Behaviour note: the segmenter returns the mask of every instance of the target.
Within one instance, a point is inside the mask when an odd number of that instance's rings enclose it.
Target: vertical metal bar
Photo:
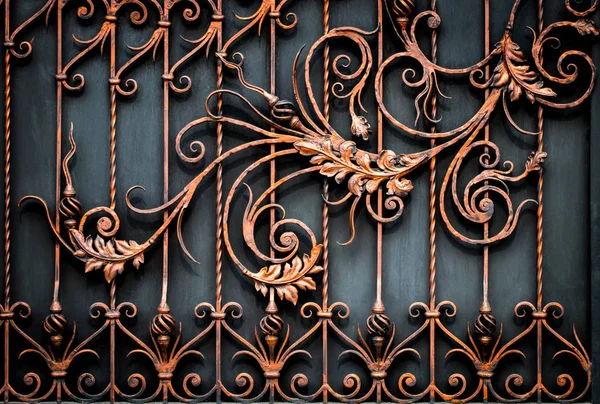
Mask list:
[[[116,361],[115,357],[116,335],[115,336],[116,326],[115,319],[111,317],[110,324],[110,383],[110,389],[109,387],[110,395],[110,399],[111,403],[114,403],[116,398]],[[116,308],[116,281],[113,279],[110,284],[110,310],[115,312]]]
[[[276,87],[276,17],[276,0],[273,0],[271,5],[270,16],[270,52],[269,56],[270,62],[269,74],[270,76],[270,93],[275,94],[277,90]],[[274,288],[271,288],[269,304],[267,307],[266,313],[271,314],[277,314],[277,307],[274,298]],[[276,179],[276,170],[275,159],[270,160],[270,186],[274,186]],[[270,395],[270,404],[274,403],[274,394],[275,392],[273,379],[268,381],[271,382]],[[275,223],[275,209],[270,209],[270,230]],[[275,205],[276,199],[275,190],[270,195],[270,203]],[[277,151],[273,143],[270,147],[270,153],[273,154]],[[271,245],[270,254],[272,258],[275,256],[275,251]],[[273,355],[273,347],[270,346],[270,350],[271,358]],[[270,131],[274,131],[273,127]]]
[[[116,70],[116,16],[112,15],[115,20],[115,24],[110,31],[110,75],[111,79],[110,86],[110,192],[110,208],[114,209],[116,205],[116,123],[117,119],[116,84],[111,80],[115,80]]]
[[[322,292],[322,308],[323,312],[328,311],[329,289],[329,208],[328,203],[324,202],[322,212],[323,263]],[[324,70],[323,81],[323,115],[328,122],[330,118],[330,46],[326,42],[323,52],[323,66]],[[328,386],[328,322],[323,320],[322,327],[322,386]],[[323,31],[325,36],[330,31],[330,0],[323,0]],[[323,184],[323,191],[324,199],[328,201],[329,186],[326,178]],[[329,390],[325,387],[323,390],[323,395],[322,399],[324,403],[328,403],[328,398]]]
[[[55,228],[58,233],[60,230],[60,214],[59,207],[61,196],[61,179],[62,157],[62,92],[63,86],[61,80],[56,80],[56,151],[55,174],[56,179],[55,188],[55,204],[56,208],[55,217]],[[59,299],[60,281],[60,245],[58,241],[55,244],[54,277],[53,302],[51,306],[51,310],[61,310]],[[60,1],[57,7],[57,76],[61,74],[62,70],[62,11],[63,5]]]
[[[170,5],[165,2],[162,9],[163,12],[159,24],[165,27],[163,35],[163,118],[163,203],[169,202],[169,142],[169,96],[170,62],[169,52],[170,46],[170,24],[169,17]],[[157,309],[157,316],[170,316],[170,308],[168,304],[169,257],[169,239],[168,230],[163,233],[163,240],[161,300]],[[168,402],[168,386],[165,382],[163,386],[163,401]],[[163,222],[168,221],[168,209],[163,212]],[[169,329],[165,329],[168,335]]]
[[[377,274],[376,287],[376,300],[372,310],[373,314],[384,314],[385,308],[382,298],[383,246],[383,224],[377,220],[377,246],[376,269]],[[383,0],[377,0],[377,16],[379,28],[377,38],[377,67],[381,66],[383,59]],[[378,104],[377,113],[377,151],[380,152],[383,148],[383,115],[381,109]],[[380,187],[377,196],[377,213],[379,217],[383,217],[383,193]],[[382,391],[381,382],[377,382],[376,399],[379,404],[382,398]],[[379,356],[381,349],[377,348],[378,356]],[[376,359],[380,361],[381,357]]]
[[[216,260],[215,309],[218,314],[222,311],[222,287],[223,265],[223,169],[222,164],[219,164],[216,173]],[[222,328],[221,319],[217,319],[215,326],[216,350],[216,358],[215,371],[217,389],[216,390],[216,402],[221,402],[222,384],[222,363],[221,350]],[[217,137],[216,141],[217,145],[217,158],[221,156],[223,152],[223,124],[218,122],[216,128]],[[223,84],[223,65],[220,58],[216,58],[216,84],[217,90],[221,89]],[[223,42],[222,24],[217,33],[217,53],[222,52]],[[217,0],[217,9],[216,14],[222,23],[223,16],[222,7],[222,0]],[[217,114],[222,114],[223,97],[220,94],[217,98]]]
[[[276,93],[276,18],[271,14],[270,23],[270,52],[269,71],[270,79],[269,90],[272,95]],[[270,186],[273,186],[276,180],[276,170],[275,159],[272,159],[270,163]],[[275,222],[275,209],[270,209],[270,226],[272,227]],[[273,191],[270,195],[270,203],[275,203],[275,194]],[[273,154],[276,150],[274,144],[270,146],[270,153]],[[275,13],[275,1],[273,1],[271,13]],[[274,251],[271,247],[271,257],[273,257]],[[273,128],[271,128],[272,132]]]
[[[483,248],[483,276],[482,285],[483,297],[480,309],[480,316],[491,315],[492,310],[488,298],[489,274],[489,246],[486,244]],[[490,0],[485,0],[484,5],[484,28],[485,32],[484,37],[484,51],[486,57],[490,52]],[[488,402],[488,387],[486,383],[484,383],[482,391],[484,404]],[[488,121],[484,128],[484,140],[488,141],[490,137],[490,127]],[[490,74],[490,69],[489,65],[485,65],[485,81],[489,80]],[[484,225],[484,238],[487,238],[489,234],[489,224],[487,221]],[[485,94],[485,99],[487,100],[490,94],[490,90],[486,87]],[[488,147],[485,148],[485,153],[488,153]],[[489,196],[486,192],[485,197]]]
[[[10,0],[5,0],[5,44],[4,42],[5,52],[4,65],[5,71],[4,82],[5,86],[4,91],[4,128],[5,132],[4,141],[4,208],[4,311],[10,311],[10,244],[11,240],[10,235],[10,179],[11,129],[10,123],[11,107],[11,88],[10,57]],[[9,329],[9,320],[4,320],[4,381],[3,386],[5,403],[9,401],[9,356],[10,352],[9,341],[10,334]]]
[[[62,112],[63,104],[62,95],[63,85],[62,81],[58,79],[61,75],[63,66],[62,53],[62,37],[63,31],[62,22],[62,12],[64,4],[58,1],[57,8],[57,58],[56,101],[56,123],[55,180],[55,227],[57,232],[60,232],[60,212],[61,188],[62,148]],[[60,243],[56,240],[55,245],[53,298],[50,308],[51,315],[61,315],[63,310],[59,299],[61,275],[60,272],[60,263],[61,251]],[[58,383],[56,397],[59,403],[62,399],[62,384]]]
[[[382,300],[382,250],[383,228],[382,222],[377,221],[377,247],[376,270],[377,275],[376,286],[376,300],[372,311],[382,312],[386,310]],[[383,30],[382,26],[383,18],[383,11],[382,0],[377,0],[377,14],[380,27],[377,38],[377,51],[378,49],[377,66],[379,67],[383,61]],[[383,122],[381,109],[378,106],[377,115],[377,149],[379,153],[383,148]],[[377,213],[380,217],[382,216],[383,202],[382,204],[383,193],[380,187],[378,194]]]
[[[163,203],[169,202],[169,187],[168,183],[169,179],[169,83],[166,78],[168,78],[170,69],[169,46],[169,29],[164,30],[163,47]],[[168,232],[164,232],[163,237],[162,274],[162,287],[161,300],[159,306],[159,310],[169,312],[169,308],[167,300],[168,296],[169,257],[169,241]],[[169,7],[165,4],[162,19],[164,23],[169,23]],[[163,221],[168,220],[168,209],[163,212]]]
[[[436,304],[436,257],[436,217],[437,213],[436,204],[436,182],[437,170],[436,166],[437,160],[435,156],[430,160],[430,175],[429,180],[430,184],[429,195],[429,277],[429,310],[434,312]],[[430,402],[434,404],[436,395],[435,388],[435,342],[436,334],[435,330],[436,326],[435,319],[428,319],[429,323],[429,369],[430,381],[429,392]],[[431,61],[437,65],[437,50],[438,46],[437,37],[437,30],[433,29],[431,35]],[[431,100],[431,114],[434,119],[437,115],[437,97],[434,93]],[[437,12],[437,0],[431,0],[430,8],[433,12]],[[431,133],[436,133],[436,124],[432,124],[430,129]],[[436,143],[433,138],[430,143],[431,147],[435,147]]]
[[[110,133],[110,208],[114,210],[116,205],[116,123],[117,117],[116,86],[117,86],[116,79],[116,16],[108,14],[107,17],[112,17],[114,23],[110,31]],[[111,318],[110,328],[110,399],[113,403],[116,398],[116,360],[115,356],[116,336],[115,337],[116,325],[115,320]],[[110,311],[116,310],[116,279],[113,279],[110,284]],[[115,1],[111,0],[111,5]]]
[[[599,123],[600,113],[600,97],[591,97],[590,106],[589,156],[589,160],[590,224],[590,279],[591,283],[590,292],[591,299],[590,311],[591,331],[590,336],[600,336],[600,249],[593,247],[600,245],[600,162],[597,157],[600,152],[600,140],[596,134],[600,127]],[[600,338],[591,337],[591,357],[593,365],[591,369],[592,373],[591,402],[600,400],[600,357]],[[592,60],[599,60],[600,54],[598,47],[594,45],[591,52]]]
[[[543,168],[540,168],[539,173],[537,194],[538,206],[536,214],[537,218],[536,229],[536,242],[537,246],[536,251],[537,256],[536,263],[536,310],[539,312],[543,311],[543,212]],[[542,400],[543,381],[542,378],[542,343],[543,325],[541,321],[536,321],[537,333],[536,353],[537,365],[537,402],[541,404]],[[544,107],[540,104],[537,115],[538,145],[538,151],[542,153],[544,145]],[[538,0],[538,32],[542,33],[544,25],[544,4],[543,0]],[[543,64],[543,57],[540,52],[540,64]]]

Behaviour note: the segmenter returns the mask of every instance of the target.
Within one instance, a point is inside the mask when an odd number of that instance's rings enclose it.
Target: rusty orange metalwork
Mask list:
[[[98,0],[105,12],[103,25],[91,39],[74,39],[83,49],[66,64],[62,60],[64,0],[50,0],[15,30],[11,29],[11,0],[5,0],[5,142],[4,301],[0,308],[0,324],[4,331],[4,380],[0,390],[5,401],[77,400],[144,401],[259,400],[363,402],[367,400],[405,402],[423,399],[467,402],[481,398],[508,402],[547,398],[557,401],[577,401],[586,395],[591,383],[591,361],[574,328],[572,338],[561,335],[547,319],[563,317],[563,306],[543,299],[543,211],[544,109],[566,109],[582,104],[592,93],[596,71],[590,55],[578,50],[564,51],[553,75],[544,66],[543,51],[559,29],[572,29],[584,36],[598,36],[598,30],[588,17],[597,9],[597,0],[587,10],[577,11],[568,0],[565,8],[577,19],[544,25],[544,0],[537,0],[538,18],[530,61],[512,36],[521,0],[515,0],[502,37],[491,49],[489,0],[485,0],[485,57],[479,62],[466,68],[447,68],[437,64],[439,15],[436,0],[431,1],[429,10],[414,15],[415,0],[376,0],[379,25],[368,31],[349,26],[330,27],[330,0],[323,0],[323,36],[295,57],[293,72],[294,101],[279,99],[275,78],[277,30],[292,30],[298,22],[290,0],[262,0],[254,15],[234,17],[246,24],[229,38],[223,38],[222,0],[206,0],[212,21],[185,56],[175,61],[170,58],[172,17],[175,11],[191,22],[201,16],[201,0]],[[11,60],[29,56],[33,45],[17,37],[43,17],[57,20],[56,123],[56,212],[37,196],[25,196],[18,202],[35,201],[42,205],[56,242],[54,295],[42,328],[51,342],[46,348],[20,328],[17,317],[28,317],[32,310],[26,302],[11,302],[10,277]],[[121,222],[115,211],[118,97],[134,95],[139,83],[126,75],[148,53],[155,59],[163,48],[163,204],[147,210],[135,206],[129,197],[142,186],[132,187],[124,197],[127,208],[139,215],[163,212],[163,223],[144,242],[118,238]],[[62,93],[83,90],[86,78],[75,70],[91,53],[109,48],[110,133],[110,182],[107,205],[84,210],[73,184],[69,164],[76,151],[77,130],[69,131],[70,152],[63,156]],[[411,173],[419,167],[429,166],[429,301],[411,303],[407,314],[423,322],[410,336],[396,341],[396,325],[386,314],[382,288],[383,276],[382,253],[383,224],[396,221],[405,211],[403,199],[412,191]],[[208,175],[216,171],[217,211],[215,302],[198,303],[193,314],[210,320],[191,340],[182,341],[181,326],[171,313],[168,302],[168,230],[174,226],[182,250],[195,261],[183,243],[182,216]],[[377,223],[376,295],[364,334],[359,327],[357,340],[345,333],[335,322],[351,315],[346,303],[329,301],[329,206],[350,203],[348,245],[355,239],[355,210],[360,202]],[[525,204],[537,204],[537,269],[536,302],[518,302],[513,314],[527,321],[524,331],[506,342],[488,299],[488,248],[513,234]],[[438,217],[456,240],[483,248],[483,284],[480,313],[464,342],[447,328],[443,319],[453,317],[458,309],[453,302],[436,300],[436,222]],[[70,329],[60,302],[60,254],[66,252],[81,261],[84,272],[102,271],[111,288],[107,302],[96,302],[89,308],[91,318],[104,319],[99,328],[79,342],[75,324]],[[134,303],[118,302],[115,278],[129,267],[140,268],[147,250],[162,243],[163,267],[161,298],[146,341],[129,330],[123,320],[137,316]],[[173,146],[169,141],[169,95],[188,92],[193,80],[181,72],[186,64],[202,53],[215,56],[217,81],[205,104],[207,114],[182,127]],[[314,172],[324,177],[322,240],[301,220],[287,217],[275,194],[289,180]],[[253,339],[242,337],[227,320],[244,315],[240,303],[223,301],[223,251],[268,302]],[[454,130],[438,131],[439,75],[467,77],[471,85],[486,95],[475,115]],[[175,197],[169,198],[168,150],[174,146],[181,161],[194,164],[204,159],[204,144],[199,140],[186,140],[192,128],[213,123],[217,133],[217,154]],[[515,174],[515,164],[502,160],[499,147],[490,139],[489,120],[494,113],[503,113],[508,123],[524,135],[537,137],[538,146]],[[491,383],[497,365],[509,355],[523,355],[516,343],[535,333],[537,343],[537,380],[523,394],[513,389],[526,383],[520,374],[511,374],[504,382],[506,392],[497,392]],[[401,77],[406,86],[420,90],[414,101],[417,117],[414,125],[400,122],[387,107],[383,94],[385,75],[408,58],[420,66],[421,72],[405,67]],[[97,393],[88,392],[96,377],[88,372],[79,376],[76,390],[64,381],[72,362],[82,355],[99,355],[89,344],[107,333],[110,346],[110,382]],[[135,393],[125,394],[116,378],[115,333],[122,333],[138,347],[130,352],[152,362],[159,384],[155,391],[146,391],[146,376],[134,372],[126,380]],[[21,393],[11,386],[9,356],[12,333],[30,344],[19,356],[37,354],[45,360],[52,383],[48,391],[41,391],[41,377],[27,372],[28,393]],[[244,36],[263,32],[269,25],[269,90],[246,81],[243,55],[234,48]],[[541,351],[547,334],[565,346],[559,353],[575,356],[588,379],[580,381],[568,374],[560,375],[556,383],[565,390],[552,392],[542,380]],[[287,389],[282,388],[281,371],[292,357],[308,354],[302,344],[321,332],[323,380],[317,391],[307,392],[308,376],[296,373]],[[478,382],[469,384],[463,374],[453,374],[448,381],[456,390],[449,394],[435,378],[436,335],[442,334],[456,346],[448,352],[465,355],[477,371]],[[181,358],[190,355],[203,356],[196,344],[212,332],[216,337],[215,384],[195,393],[202,380],[198,373],[189,373],[178,387],[172,380]],[[146,24],[149,7],[160,16],[151,37],[142,46],[130,48],[133,54],[125,64],[117,66],[117,15],[126,8],[132,24]],[[403,354],[420,354],[410,343],[428,333],[430,379],[424,391],[412,392],[417,377],[405,372],[392,387],[386,372]],[[332,333],[349,347],[343,354],[357,356],[371,372],[367,381],[352,373],[344,377],[345,391],[337,391],[329,384],[328,341]],[[259,387],[249,373],[239,373],[233,389],[221,376],[221,343],[225,333],[244,347],[235,354],[251,357],[264,374],[264,386]],[[298,308],[302,318],[317,320],[301,337],[291,342],[289,325],[279,316],[278,299],[298,304],[303,290],[317,290],[317,282],[322,283],[321,302],[306,302]],[[235,193],[245,191],[248,195],[241,232],[245,245],[264,265],[260,270],[249,267],[232,245],[229,218]],[[224,194],[222,162],[244,150],[256,147],[269,148],[269,153],[250,164]],[[406,134],[426,140],[429,147],[410,155],[383,149],[384,121]],[[522,98],[539,105],[536,131],[525,130],[513,120],[508,105]],[[580,78],[574,59],[591,72],[587,89],[574,100],[560,101],[553,87],[568,86]],[[530,175],[539,175],[537,198],[514,203],[508,187]],[[349,40],[361,56],[357,67],[349,74],[339,67],[352,60],[348,53],[330,58],[331,39]],[[262,126],[225,115],[222,108],[230,96],[238,99],[262,121]],[[243,127],[256,134],[256,138],[226,151],[223,146],[224,126]],[[347,99],[350,128],[336,129],[329,122],[331,98]],[[314,55],[323,50],[325,92],[321,103],[315,95],[311,73]],[[458,183],[464,160],[478,151],[482,169],[460,192]],[[289,155],[305,156],[306,167],[278,179],[276,160]],[[268,164],[271,179],[268,188],[256,195],[245,182],[249,174]],[[479,239],[462,233],[451,221],[446,209],[456,209],[464,219],[483,228]],[[384,21],[388,19],[404,49],[384,59]],[[363,114],[362,91],[373,81],[377,107],[376,123]],[[494,214],[492,195],[505,203],[508,214],[501,229],[492,235],[489,224]],[[255,226],[268,213],[270,250],[262,252],[255,237]],[[418,44],[416,27],[424,22],[431,30],[432,55],[428,57]],[[438,191],[436,157],[444,152],[453,157]],[[360,149],[350,136],[367,139],[376,132],[377,153]],[[85,0],[77,10],[79,18],[88,18],[98,10],[93,0]],[[231,73],[245,89],[241,93],[223,87],[224,74]],[[330,200],[330,187],[343,186],[346,195],[336,201]],[[261,105],[254,105],[244,93],[256,93],[264,98]],[[377,55],[374,61],[370,41],[376,41]],[[425,122],[427,130],[416,129],[420,120]]]

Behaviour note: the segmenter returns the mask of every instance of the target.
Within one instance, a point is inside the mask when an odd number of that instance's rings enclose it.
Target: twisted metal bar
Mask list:
[[[537,188],[537,200],[538,204],[536,212],[536,310],[540,312],[543,310],[543,210],[544,206],[543,201],[543,188],[544,182],[542,169],[540,169]],[[537,398],[538,402],[542,402],[543,387],[542,370],[542,362],[543,348],[542,344],[543,332],[543,324],[538,320],[537,327],[536,362],[537,372],[536,380],[537,388]],[[544,146],[544,105],[539,105],[537,113],[537,149],[539,153],[543,152]],[[544,0],[538,0],[537,8],[538,28],[538,33],[540,36],[544,29]],[[543,64],[543,56],[540,54],[540,64]]]
[[[223,252],[224,254],[223,242],[223,166],[219,163],[216,173],[216,265],[215,269],[216,273],[215,286],[215,311],[218,313],[222,311],[223,287]],[[215,346],[216,352],[216,401],[220,402],[222,393],[222,352],[221,348],[222,328],[221,320],[217,319],[216,326],[216,342]],[[217,139],[216,140],[216,149],[217,157],[221,156],[223,152],[223,147],[224,131],[223,124],[219,122],[216,126]],[[224,76],[223,67],[223,62],[217,56],[216,61],[216,86],[217,90],[222,89]],[[223,38],[222,25],[217,34],[217,53],[222,52],[223,42]],[[223,110],[223,95],[217,96],[217,115],[221,115]],[[216,15],[222,17],[222,0],[217,0],[216,8]]]
[[[429,311],[434,311],[436,304],[437,270],[437,242],[436,237],[437,195],[436,191],[437,163],[437,158],[433,157],[430,162],[429,168],[430,172],[429,179],[430,188],[429,189]],[[435,376],[435,335],[436,337],[435,323],[430,320],[429,349],[429,371],[430,383],[429,392],[430,402],[435,402],[435,396],[436,392],[434,388],[436,379]],[[438,64],[438,34],[437,30],[432,30],[431,35],[431,59],[434,64]],[[437,118],[437,112],[438,96],[434,95],[431,101],[431,115]],[[437,0],[431,0],[430,8],[435,14],[437,11]],[[436,132],[436,126],[433,122],[430,129],[432,134]],[[431,148],[435,147],[436,143],[435,138],[430,141]]]
[[[109,133],[110,144],[109,149],[110,155],[109,159],[110,163],[110,179],[109,188],[110,208],[114,209],[116,205],[116,181],[117,183],[116,168],[117,164],[116,157],[116,130],[117,114],[116,85],[110,85],[110,135]]]
[[[329,234],[330,224],[329,205],[325,201],[329,200],[329,184],[327,179],[324,179],[322,189],[324,200],[322,211],[322,264],[323,268],[322,283],[322,304],[321,311],[324,313],[328,311],[329,301]],[[330,71],[331,65],[329,44],[325,44],[323,51],[323,115],[328,122],[330,118]],[[328,335],[328,324],[325,320],[322,325],[322,386],[329,386]],[[328,34],[330,30],[330,0],[323,0],[323,31],[324,35]],[[329,398],[329,389],[322,387],[322,398],[323,402],[327,403]]]
[[[4,105],[5,111],[4,134],[4,308],[10,307],[11,271],[11,222],[10,217],[11,211],[10,207],[11,201],[11,70],[10,61],[11,57],[10,50],[6,48],[4,62],[5,67],[4,72]]]

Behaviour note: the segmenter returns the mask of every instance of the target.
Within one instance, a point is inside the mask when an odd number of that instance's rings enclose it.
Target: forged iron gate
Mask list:
[[[586,4],[545,0],[455,0],[448,2],[405,0],[236,1],[206,0],[1,0],[4,12],[5,137],[4,142],[4,292],[0,312],[3,345],[3,401],[245,401],[587,401],[595,385],[590,353],[597,316],[591,288],[596,191],[594,126],[595,40],[599,32],[592,20],[599,0]]]

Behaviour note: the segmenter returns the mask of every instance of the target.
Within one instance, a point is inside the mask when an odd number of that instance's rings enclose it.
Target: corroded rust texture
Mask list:
[[[573,108],[589,98],[595,79],[595,67],[589,55],[579,50],[565,50],[552,74],[543,63],[544,50],[566,28],[586,37],[599,35],[589,16],[597,9],[597,0],[586,11],[565,2],[572,19],[544,25],[544,0],[537,0],[538,27],[534,31],[531,57],[526,56],[511,34],[522,0],[515,0],[502,38],[490,38],[490,0],[485,0],[485,58],[468,68],[447,68],[437,64],[439,17],[436,0],[432,0],[427,11],[415,14],[415,0],[374,0],[380,24],[369,32],[351,26],[331,27],[330,0],[323,0],[323,36],[295,57],[293,73],[294,101],[279,99],[275,77],[277,32],[294,29],[298,21],[291,0],[263,0],[252,16],[232,16],[245,24],[228,39],[223,34],[222,0],[118,0],[82,0],[76,14],[84,19],[99,11],[105,15],[103,25],[92,39],[74,39],[83,49],[67,63],[62,60],[64,0],[50,0],[15,30],[11,24],[11,0],[4,0],[5,141],[4,299],[0,309],[0,325],[4,331],[4,380],[0,388],[4,401],[78,400],[184,401],[219,400],[393,401],[438,400],[466,402],[481,398],[506,402],[533,400],[577,401],[586,395],[591,383],[590,360],[574,329],[571,337],[560,334],[547,319],[563,317],[562,304],[543,300],[543,214],[544,110]],[[56,212],[37,196],[24,196],[18,204],[33,200],[42,206],[56,241],[54,295],[42,328],[49,342],[47,346],[29,336],[18,324],[32,312],[26,302],[12,302],[10,277],[11,123],[11,63],[14,58],[26,58],[33,51],[31,43],[20,39],[24,31],[42,19],[56,18],[57,61],[56,80]],[[127,75],[147,54],[157,60],[162,52],[164,172],[163,205],[148,209],[136,208],[129,197],[141,187],[133,187],[124,195],[117,195],[116,155],[118,148],[117,123],[119,98],[135,94],[139,84]],[[422,323],[403,340],[398,340],[396,326],[386,312],[383,293],[382,226],[399,218],[405,209],[403,199],[412,191],[411,172],[422,166],[430,167],[429,236],[429,300],[411,304],[408,314]],[[86,78],[75,70],[90,54],[103,51],[109,54],[110,132],[110,179],[107,205],[83,209],[70,174],[70,162],[76,151],[76,138],[86,139],[69,128],[70,151],[63,156],[63,92],[82,91]],[[216,269],[215,301],[197,304],[193,314],[208,321],[206,326],[189,341],[181,341],[181,326],[171,313],[168,302],[168,230],[173,228],[183,251],[195,261],[184,245],[181,228],[183,215],[208,175],[216,172]],[[359,327],[357,338],[340,329],[337,320],[349,317],[351,309],[343,302],[329,302],[329,205],[350,204],[348,245],[355,239],[355,211],[361,202],[377,224],[376,298],[364,332]],[[488,298],[488,254],[490,246],[512,235],[525,204],[537,204],[537,269],[536,302],[518,302],[513,313],[526,324],[521,333],[509,340],[503,335]],[[439,219],[456,240],[481,247],[483,254],[483,287],[479,313],[464,341],[449,331],[444,321],[455,316],[457,308],[453,302],[436,300],[436,223]],[[110,285],[108,301],[93,303],[89,316],[102,320],[99,329],[82,338],[64,315],[60,300],[60,253],[67,253],[81,261],[84,272],[101,271]],[[162,243],[163,265],[161,299],[147,336],[135,336],[125,324],[137,314],[135,304],[117,301],[115,278],[127,268],[143,266],[146,250]],[[192,78],[181,74],[184,66],[202,54],[215,59],[217,75],[215,88],[206,101],[206,114],[180,129],[174,145],[169,144],[169,99],[192,88]],[[318,172],[324,178],[321,240],[303,221],[287,217],[275,194],[290,179]],[[229,320],[244,315],[240,303],[223,301],[223,261],[225,253],[268,303],[251,339],[239,334]],[[471,86],[485,95],[478,111],[459,128],[437,131],[440,75],[468,77]],[[217,154],[175,197],[169,198],[168,150],[174,146],[181,161],[194,164],[204,159],[204,145],[199,139],[187,140],[193,128],[212,123],[217,131]],[[503,113],[508,123],[521,134],[538,137],[538,146],[516,171],[513,162],[502,162],[499,147],[490,139],[489,120],[494,113]],[[399,74],[391,68],[408,60],[418,63],[420,72],[407,68],[401,74],[405,85],[419,91],[414,101],[418,118],[414,124],[403,123],[389,111],[383,93],[385,74]],[[258,87],[244,79],[244,55],[234,50],[241,39],[268,30],[270,88]],[[155,391],[146,390],[146,376],[134,372],[125,381],[136,393],[126,394],[117,379],[115,345],[118,332],[138,346],[130,353],[152,361],[159,384]],[[52,386],[43,392],[40,375],[30,371],[26,376],[29,392],[18,392],[11,383],[11,365],[9,354],[13,338],[21,338],[30,346],[19,355],[37,354],[46,361]],[[64,377],[81,355],[98,355],[91,343],[97,339],[110,345],[110,382],[96,394],[89,391],[96,377],[88,372],[78,376],[77,386],[69,386]],[[504,380],[505,391],[497,393],[492,382],[497,364],[522,354],[516,343],[531,336],[537,340],[537,378],[533,384],[517,373]],[[117,66],[117,18],[123,8],[132,24],[146,25],[150,8],[160,16],[150,38],[142,46],[131,48],[132,56],[123,66]],[[317,334],[321,334],[323,357],[320,388],[307,392],[308,376],[299,373],[286,383],[279,373],[296,355],[309,355],[302,345]],[[554,338],[564,347],[559,353],[576,357],[587,380],[563,373],[557,380],[558,393],[546,385],[542,376],[542,351],[545,338]],[[357,356],[371,372],[367,381],[352,373],[344,377],[344,391],[336,391],[329,383],[328,344],[332,334],[348,347],[344,354]],[[424,391],[414,391],[415,375],[406,372],[391,385],[386,371],[408,354],[420,354],[410,345],[422,335],[429,339],[429,381]],[[178,386],[172,378],[183,356],[202,356],[200,342],[213,333],[216,338],[215,385],[202,387],[200,374],[189,373]],[[170,58],[171,30],[174,12],[193,22],[204,12],[211,13],[210,25],[180,60]],[[122,200],[135,215],[163,212],[163,222],[145,241],[122,240],[118,235],[121,222],[114,208]],[[265,377],[260,387],[250,374],[240,372],[235,381],[221,379],[221,345],[226,335],[244,348],[236,353],[254,359]],[[448,353],[463,354],[477,371],[477,380],[471,381],[458,372],[442,382],[435,379],[436,338],[442,337],[455,345]],[[264,266],[257,269],[246,265],[232,245],[229,219],[234,194],[245,191],[250,196],[243,217],[242,240]],[[290,341],[290,329],[278,312],[282,300],[298,304],[303,290],[314,290],[322,283],[321,301],[307,301],[298,308],[301,317],[315,321],[300,338]],[[249,165],[227,191],[223,185],[223,162],[243,150],[265,146],[270,152]],[[406,134],[426,140],[422,151],[406,155],[382,148],[384,121]],[[521,128],[512,117],[508,105],[522,98],[539,106],[536,131]],[[508,188],[531,174],[539,176],[537,200],[513,201]],[[329,125],[330,105],[334,98],[346,99],[352,126],[340,130]],[[222,113],[227,98],[237,98],[264,123],[259,126]],[[345,38],[361,56],[352,73],[341,68],[351,60],[350,55],[330,56],[331,39]],[[580,81],[580,67],[590,71],[588,88],[574,100],[560,101],[555,89]],[[245,127],[257,137],[228,150],[223,147],[224,126]],[[313,56],[322,51],[324,63],[324,96],[317,101],[311,75]],[[306,156],[305,167],[283,177],[277,177],[276,160],[289,155]],[[263,164],[269,167],[270,186],[257,195],[244,181]],[[462,164],[472,155],[478,155],[482,170],[462,188],[458,186]],[[371,122],[362,111],[362,91],[373,84],[378,110]],[[460,231],[446,212],[455,208],[463,219],[481,227],[480,238]],[[259,250],[255,227],[268,211],[270,251]],[[431,52],[429,56],[418,46],[416,26],[426,23],[431,31]],[[495,212],[493,198],[504,202],[507,213],[503,226],[488,226]],[[436,158],[441,152],[453,156],[438,190]],[[377,136],[378,153],[363,151],[349,137],[367,138]],[[395,36],[404,50],[384,57],[384,41]],[[224,87],[225,73],[241,83],[243,91],[237,92]],[[345,187],[342,199],[330,200],[331,187]],[[258,106],[245,97],[253,91],[264,99]],[[416,129],[422,119],[428,129]],[[378,50],[374,59],[371,44]]]

